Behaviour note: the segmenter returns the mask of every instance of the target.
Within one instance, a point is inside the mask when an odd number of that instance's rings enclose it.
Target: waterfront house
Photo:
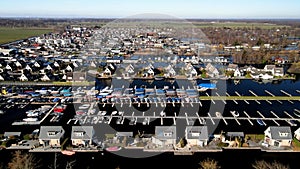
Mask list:
[[[39,143],[45,147],[51,146],[52,147],[60,147],[64,136],[65,131],[64,130],[62,127],[63,126],[41,126],[40,130],[39,139]]]
[[[185,137],[187,141],[187,145],[188,144],[191,146],[206,146],[209,138],[208,137],[208,131],[207,126],[187,126],[185,130]]]
[[[276,67],[274,70],[274,76],[280,77],[284,76],[284,72],[283,67]]]
[[[21,74],[21,76],[19,78],[20,81],[28,81],[28,78],[24,75],[26,74]]]
[[[72,126],[71,137],[72,145],[77,146],[84,146],[84,147],[92,145],[92,141],[94,136],[94,131],[93,126]]]
[[[242,75],[242,73],[239,69],[238,67],[237,69],[235,69],[234,73],[234,77],[241,77]]]
[[[275,65],[265,65],[264,70],[267,72],[271,72],[273,76],[275,72]]]
[[[152,137],[152,142],[157,145],[162,147],[167,146],[167,147],[170,146],[176,145],[176,126],[156,126],[155,129],[155,136]]]
[[[298,128],[294,133],[294,137],[298,140],[300,141],[300,128]]]
[[[45,74],[39,79],[42,81],[50,81],[50,78]]]
[[[21,132],[4,132],[4,136],[3,134],[4,138],[4,139],[8,140],[11,139],[19,139],[21,136]]]
[[[290,127],[286,126],[270,126],[264,131],[265,137],[264,139],[266,143],[270,144],[269,145],[278,147],[291,146],[292,139],[292,135]]]
[[[261,71],[263,72],[256,71],[250,74],[252,78],[257,79],[264,79],[265,80],[274,78],[273,77],[273,74],[272,76],[270,72],[268,73],[269,72],[265,72]]]
[[[26,65],[25,70],[32,71],[32,67],[31,69],[30,65]]]
[[[226,70],[229,71],[235,71],[238,67],[238,65],[236,64],[230,64],[228,65]]]
[[[207,64],[205,69],[209,77],[215,77],[219,76],[219,72],[215,66],[214,66],[210,63]]]

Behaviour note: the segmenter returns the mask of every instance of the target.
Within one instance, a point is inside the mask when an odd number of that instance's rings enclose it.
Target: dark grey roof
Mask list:
[[[119,136],[132,137],[133,136],[133,132],[117,132],[116,135]]]
[[[20,136],[21,134],[21,132],[5,132],[4,135],[4,137],[16,136]]]
[[[286,139],[292,139],[292,135],[290,127],[284,126],[270,126],[271,139],[281,139],[279,140]]]
[[[155,134],[157,139],[163,140],[172,139],[176,139],[176,126],[156,126],[155,129]]]
[[[186,129],[186,139],[196,139],[203,140],[208,139],[208,131],[207,126],[187,126]]]
[[[225,134],[229,137],[244,137],[244,132],[228,132]]]
[[[71,139],[78,139],[89,140],[93,138],[94,131],[93,130],[93,126],[72,126],[71,137]]]
[[[63,126],[41,126],[40,131],[39,139],[46,140],[55,139],[59,139],[63,136],[65,132],[63,128],[61,127]]]

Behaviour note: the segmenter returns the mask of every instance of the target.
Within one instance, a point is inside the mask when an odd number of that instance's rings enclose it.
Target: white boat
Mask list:
[[[216,117],[222,117],[222,114],[220,112],[216,112]]]
[[[240,114],[236,111],[230,111],[230,112],[234,117],[238,117],[239,115]]]
[[[24,119],[23,120],[23,121],[28,122],[33,122],[38,121],[38,118],[26,118]]]

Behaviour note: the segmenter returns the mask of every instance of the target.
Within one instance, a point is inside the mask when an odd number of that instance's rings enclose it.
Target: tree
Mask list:
[[[251,166],[255,169],[289,169],[291,168],[287,165],[286,167],[285,165],[280,163],[276,161],[272,162],[267,162],[263,160],[259,160],[261,161],[255,161],[255,163]]]
[[[200,162],[199,165],[200,163],[200,168],[198,169],[217,169],[221,168],[218,164],[218,162],[213,159],[208,158],[206,159],[205,160]]]
[[[11,169],[33,169],[40,168],[40,160],[38,160],[31,154],[26,153],[24,154],[19,150],[13,154],[13,159],[12,157],[11,162],[8,163],[8,168]]]

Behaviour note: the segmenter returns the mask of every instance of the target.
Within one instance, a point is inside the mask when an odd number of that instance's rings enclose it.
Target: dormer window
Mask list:
[[[288,136],[288,132],[279,132],[279,136],[282,137],[287,137]]]
[[[192,137],[199,137],[200,136],[200,132],[196,131],[190,131]]]
[[[165,131],[164,133],[164,137],[172,137],[173,133],[172,131]]]
[[[76,131],[75,130],[74,135],[78,137],[83,137],[84,136],[84,132],[82,131]]]
[[[59,132],[55,131],[49,131],[48,130],[47,135],[51,137],[52,136],[54,136]]]

